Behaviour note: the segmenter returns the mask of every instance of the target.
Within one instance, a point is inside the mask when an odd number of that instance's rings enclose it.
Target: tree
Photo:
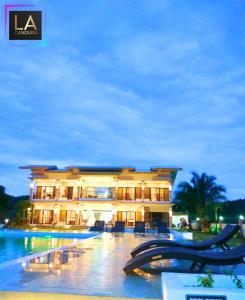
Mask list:
[[[32,208],[33,208],[31,202],[30,204],[29,200],[20,200],[16,203],[15,207],[16,211],[16,221],[28,221],[30,220],[30,216]]]
[[[217,185],[215,176],[210,176],[203,172],[200,176],[197,172],[191,172],[192,176],[190,183],[186,182],[182,182],[179,184],[175,193],[174,201],[176,202],[176,206],[188,212],[189,220],[189,224],[191,224],[191,220],[196,219],[194,218],[199,217],[202,222],[210,220],[211,216],[210,214],[214,214],[214,209],[215,203],[226,199],[224,193],[226,193],[226,188],[222,185]]]
[[[8,217],[8,213],[10,209],[11,205],[11,197],[9,195],[5,193],[5,187],[0,185],[0,221],[2,221],[6,218]]]

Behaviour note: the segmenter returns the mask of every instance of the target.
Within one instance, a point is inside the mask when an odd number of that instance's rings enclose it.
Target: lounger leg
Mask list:
[[[193,261],[193,262],[192,264],[190,269],[192,272],[197,264],[197,262]]]
[[[201,273],[201,271],[202,273],[205,266],[205,263],[201,263],[201,264],[198,271]]]

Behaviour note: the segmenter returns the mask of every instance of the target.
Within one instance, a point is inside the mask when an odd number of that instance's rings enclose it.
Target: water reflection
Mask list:
[[[23,270],[26,272],[44,272],[48,273],[49,272],[59,274],[64,270],[71,270],[75,269],[75,265],[74,261],[76,258],[82,256],[80,255],[84,252],[83,250],[74,248],[75,249],[60,250],[54,251],[41,256],[38,256],[32,259],[23,261],[22,266]]]

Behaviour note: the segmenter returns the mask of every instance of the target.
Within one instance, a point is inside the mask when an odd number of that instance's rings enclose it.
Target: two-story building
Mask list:
[[[152,168],[148,171],[139,171],[131,167],[91,167],[69,166],[59,170],[56,166],[44,165],[30,165],[19,167],[22,169],[27,169],[31,170],[30,195],[30,200],[34,207],[32,215],[30,219],[30,224],[50,224],[59,226],[66,225],[90,225],[94,224],[95,220],[104,220],[108,223],[113,223],[117,220],[122,220],[126,222],[126,226],[133,226],[136,221],[144,221],[152,225],[160,220],[168,222],[170,227],[172,224],[172,208],[171,199],[172,189],[177,173],[182,168],[172,167],[156,167]]]

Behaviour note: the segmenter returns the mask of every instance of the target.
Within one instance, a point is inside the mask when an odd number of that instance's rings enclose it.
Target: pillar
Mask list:
[[[172,227],[172,206],[170,206],[169,211],[169,227]]]

